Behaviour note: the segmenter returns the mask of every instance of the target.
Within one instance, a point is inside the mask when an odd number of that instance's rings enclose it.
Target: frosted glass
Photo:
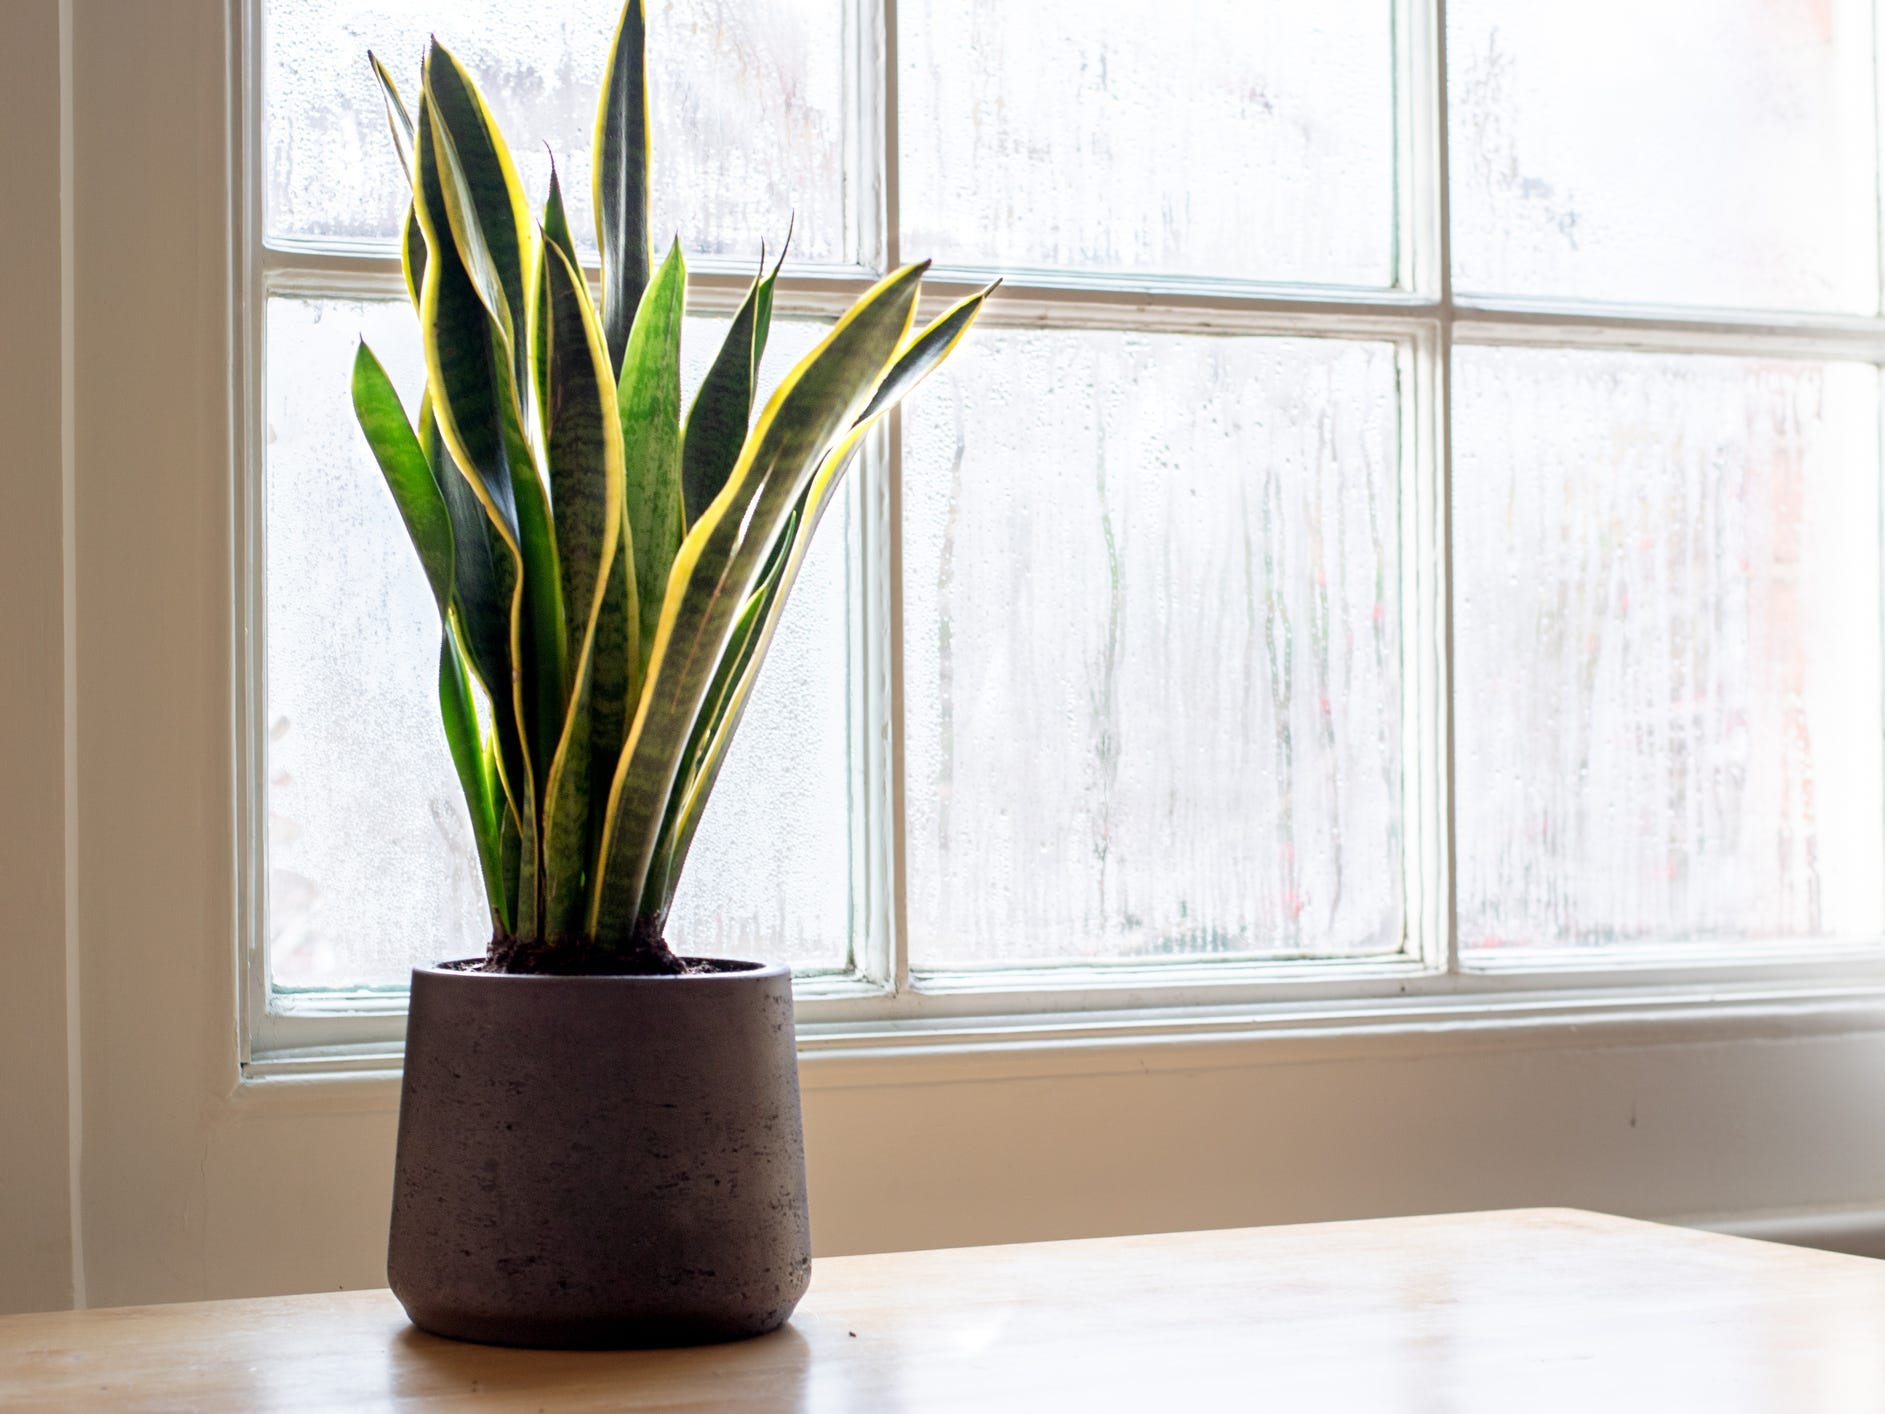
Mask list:
[[[264,31],[264,169],[267,232],[273,237],[394,240],[405,208],[405,187],[366,59],[369,47],[388,65],[410,105],[417,101],[419,67],[427,37],[435,32],[478,79],[509,139],[534,210],[548,189],[549,149],[554,150],[574,234],[584,250],[594,251],[590,164],[596,98],[620,0],[561,0],[532,6],[473,0],[267,0]],[[808,262],[849,259],[846,214],[844,0],[656,0],[648,6],[653,156],[651,229],[658,252],[677,229],[691,252],[756,256],[762,238],[775,249],[795,211],[794,257]]]
[[[898,6],[902,249],[945,262],[1381,286],[1392,283],[1394,243],[1394,82],[1390,6],[1377,0],[1199,0],[1163,5],[1093,0],[905,0]]]
[[[423,380],[412,314],[404,303],[274,298],[268,304],[266,493],[267,835],[271,971],[275,985],[290,987],[399,984],[414,962],[481,952],[490,935],[469,825],[436,717],[437,612],[395,510],[350,413],[347,377],[356,336],[364,336],[385,362],[411,409]],[[849,950],[848,689],[844,527],[834,514],[807,564],[696,842],[668,936],[675,946],[817,966],[842,966]],[[766,359],[771,381],[820,335],[818,323],[780,321]],[[698,382],[716,349],[723,321],[690,320],[684,338],[688,383]]]
[[[1866,938],[1885,932],[1885,777],[1881,762],[1879,393],[1871,366],[1665,355],[1461,348],[1455,367],[1455,681],[1459,920],[1462,947]]]
[[[436,713],[438,628],[433,600],[382,479],[352,419],[347,380],[355,337],[373,344],[412,409],[424,377],[411,310],[402,303],[270,299],[267,312],[266,577],[265,589],[269,944],[273,981],[292,987],[402,982],[412,963],[480,953],[490,936],[469,823]]]
[[[1776,3],[1772,0],[1586,0],[1576,5],[1454,0],[1447,6],[1454,271],[1460,289],[1519,295],[1870,313],[1879,304],[1873,15],[1869,0]]]
[[[1334,955],[1395,951],[1402,942],[1396,359],[1389,345],[1323,340],[980,328],[906,410],[903,471],[908,923],[914,965],[1245,954]]]

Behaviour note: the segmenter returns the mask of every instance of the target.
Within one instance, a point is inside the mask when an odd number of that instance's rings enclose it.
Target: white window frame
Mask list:
[[[1010,274],[982,324],[1375,338],[1395,345],[1400,388],[1400,449],[1404,950],[1396,955],[1294,962],[1227,959],[914,970],[908,965],[900,706],[903,700],[899,422],[874,438],[850,486],[854,828],[852,971],[802,975],[797,988],[802,1047],[808,1051],[1030,1044],[1072,1039],[1218,1036],[1312,1028],[1564,1024],[1854,1005],[1885,996],[1885,939],[1830,946],[1774,941],[1700,953],[1695,945],[1523,949],[1521,956],[1463,957],[1457,941],[1453,860],[1448,372],[1455,343],[1831,357],[1885,364],[1885,319],[1455,297],[1450,278],[1444,0],[1396,0],[1396,286],[1366,291],[1177,278]],[[379,252],[264,247],[260,176],[260,0],[234,0],[239,114],[234,144],[237,438],[234,652],[243,1073],[261,1079],[396,1065],[404,1026],[404,989],[279,995],[268,985],[262,691],[261,325],[268,292],[404,299],[397,259]],[[854,267],[786,270],[777,313],[834,316],[906,253],[898,249],[896,0],[850,0],[854,85],[847,128],[848,179],[862,195]],[[689,279],[692,308],[730,311],[750,278],[733,261],[697,259]],[[988,271],[935,267],[924,284],[926,313],[983,284]]]

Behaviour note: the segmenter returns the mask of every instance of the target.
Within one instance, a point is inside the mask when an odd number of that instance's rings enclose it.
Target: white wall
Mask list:
[[[9,0],[0,18],[0,219],[0,425],[7,453],[0,463],[0,1310],[68,1305],[73,1297],[68,1190],[68,1098],[65,916],[64,649],[62,415],[60,32],[58,0]]]
[[[13,462],[0,475],[1,654],[0,803],[7,807],[0,904],[7,967],[0,1002],[0,1310],[71,1301],[66,1006],[76,998],[81,1026],[79,1211],[86,1298],[104,1304],[358,1286],[381,1281],[396,1094],[388,1076],[242,1083],[237,1064],[231,658],[230,273],[224,248],[229,76],[223,0],[68,0],[74,63],[76,535],[78,987],[68,990],[64,962],[60,489],[55,348],[60,255],[51,189],[57,169],[56,0],[9,0],[0,20],[0,91],[9,322],[0,394]],[[1627,1021],[1424,1021],[1173,1040],[809,1051],[804,1073],[817,1251],[849,1251],[1509,1205],[1576,1204],[1647,1217],[1705,1218],[1795,1237],[1874,1245],[1885,1194],[1885,1134],[1877,1098],[1885,1071],[1885,1009],[1871,990],[1840,1001],[1716,1005],[1701,997]]]

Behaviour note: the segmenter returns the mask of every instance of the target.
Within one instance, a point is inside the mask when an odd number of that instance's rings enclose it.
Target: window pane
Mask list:
[[[1391,7],[1376,0],[1206,0],[1188,4],[904,0],[899,6],[901,197],[904,252],[954,263],[1383,286],[1393,282],[1394,114]]]
[[[1454,496],[1458,914],[1462,945],[1471,948],[1764,939],[1854,939],[1885,932],[1885,779],[1881,766],[1879,411],[1877,373],[1869,366],[1669,355],[1465,348],[1456,355]]]
[[[981,328],[906,411],[903,473],[908,903],[911,956],[916,965],[1241,954],[1334,955],[1397,950],[1402,940],[1396,357],[1391,345],[1301,339]]]
[[[394,240],[405,209],[405,186],[366,59],[369,47],[388,64],[410,105],[417,103],[420,59],[433,30],[478,79],[509,139],[534,208],[544,200],[553,148],[573,230],[582,249],[594,250],[590,179],[595,103],[620,0],[565,0],[529,5],[463,0],[446,7],[430,0],[268,0],[263,87],[266,226],[272,237]],[[649,57],[654,156],[652,230],[657,249],[678,229],[691,252],[756,256],[761,240],[776,248],[795,213],[793,255],[808,262],[850,259],[845,217],[845,76],[849,71],[842,0],[655,0],[649,6]]]
[[[423,380],[413,317],[404,303],[273,298],[268,306],[266,600],[269,928],[273,982],[292,987],[400,983],[413,962],[481,952],[489,934],[469,826],[436,715],[437,613],[395,509],[351,416],[347,379],[355,337],[363,335],[387,364],[411,409]],[[822,966],[842,966],[848,955],[847,633],[842,518],[833,515],[809,558],[696,841],[669,936],[675,946]],[[823,332],[815,322],[776,323],[766,365],[774,380]],[[695,319],[685,331],[686,382],[696,384],[716,350],[724,322]]]
[[[1473,291],[1610,300],[1872,312],[1878,302],[1873,18],[1868,0],[1776,4],[1768,0],[1591,0],[1574,6],[1455,0],[1447,7],[1455,283]]]
[[[270,299],[267,330],[266,563],[266,679],[269,937],[273,981],[290,987],[399,982],[413,963],[479,953],[490,936],[470,828],[437,716],[438,613],[396,511],[352,418],[347,381],[354,338],[363,336],[381,357],[413,408],[423,372],[411,310],[403,303]]]

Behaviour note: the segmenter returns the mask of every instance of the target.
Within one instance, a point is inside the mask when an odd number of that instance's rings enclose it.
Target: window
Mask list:
[[[1872,4],[1607,0],[1573,9],[1491,0],[1409,0],[1141,5],[916,0],[652,0],[656,228],[689,240],[694,377],[765,240],[797,222],[769,365],[774,377],[878,271],[929,256],[938,297],[1002,273],[1008,284],[973,336],[864,456],[803,580],[691,862],[674,930],[677,946],[791,960],[813,1016],[1095,1007],[1695,975],[1863,953],[1885,936],[1885,557],[1881,557],[1879,131]],[[345,404],[350,341],[363,332],[415,400],[421,373],[393,250],[404,198],[364,51],[409,74],[432,25],[484,82],[536,193],[553,149],[584,241],[590,106],[617,0],[562,0],[529,14],[489,1],[258,0],[263,20],[252,114],[263,362],[258,679],[266,685],[251,791],[266,804],[266,898],[252,899],[252,994],[271,1018],[393,1008],[407,966],[484,943],[467,829],[432,713],[433,607]]]

